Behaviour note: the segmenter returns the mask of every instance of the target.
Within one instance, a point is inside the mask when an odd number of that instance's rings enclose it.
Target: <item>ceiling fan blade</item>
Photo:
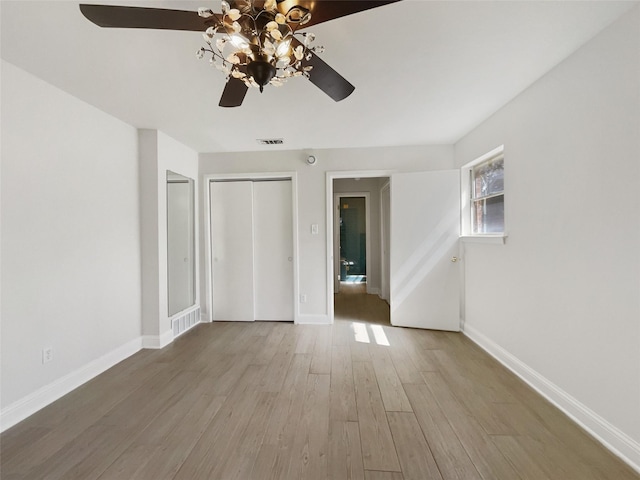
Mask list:
[[[286,0],[278,6],[281,11],[296,5],[309,9],[311,12],[311,17],[310,21],[300,28],[304,28],[335,19],[382,6],[400,1],[401,0],[324,0],[320,1],[308,0]]]
[[[220,107],[237,107],[242,104],[248,89],[245,83],[241,80],[234,77],[230,77],[225,86],[219,104]]]
[[[101,27],[114,28],[133,28],[196,31],[204,32],[208,26],[208,20],[199,16],[197,12],[191,11],[136,7],[106,5],[80,4],[80,10],[88,20]]]
[[[311,56],[310,60],[302,59],[302,66],[312,66],[313,68],[309,73],[309,80],[334,100],[337,102],[342,100],[349,96],[355,89],[355,87],[315,54],[311,52]],[[296,39],[291,43],[294,47],[301,43]]]

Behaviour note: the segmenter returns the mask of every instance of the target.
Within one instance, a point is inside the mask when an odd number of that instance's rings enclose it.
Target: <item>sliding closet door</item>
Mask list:
[[[211,220],[213,295],[212,311],[214,320],[254,321],[253,219],[253,183],[249,181],[235,181],[231,182],[211,182]]]
[[[254,254],[255,320],[274,320],[293,321],[293,260],[292,199],[292,183],[288,180],[258,181],[253,184],[254,230]]]

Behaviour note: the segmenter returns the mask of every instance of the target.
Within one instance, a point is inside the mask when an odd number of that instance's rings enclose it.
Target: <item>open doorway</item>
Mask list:
[[[382,275],[388,275],[388,269],[383,268],[383,228],[381,216],[381,190],[384,185],[388,185],[389,179],[385,174],[368,176],[364,171],[361,176],[343,177],[344,173],[340,171],[334,178],[330,178],[330,213],[330,238],[333,246],[330,257],[330,271],[332,300],[329,308],[333,318],[337,301],[339,305],[355,304],[362,306],[371,302],[376,305],[380,300],[383,285],[388,283],[388,279],[382,279]],[[382,301],[382,309],[386,311],[384,316],[388,319],[388,306]],[[356,309],[361,313],[368,308],[362,308]]]
[[[368,274],[372,263],[378,264],[371,257],[372,250],[371,243],[372,238],[371,227],[371,193],[366,191],[356,192],[339,191],[334,193],[333,238],[333,279],[334,293],[339,293],[344,285],[359,285],[367,292],[371,287],[371,278]],[[350,182],[345,180],[336,180],[336,190],[346,190]],[[351,180],[351,184],[355,181]]]
[[[366,197],[362,196],[356,197],[347,197],[339,196],[339,232],[338,236],[339,246],[339,275],[340,283],[358,284],[365,283],[367,270],[366,253],[367,236],[366,231]]]

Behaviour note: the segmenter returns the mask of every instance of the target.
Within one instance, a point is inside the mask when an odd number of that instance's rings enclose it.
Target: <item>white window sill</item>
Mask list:
[[[500,234],[494,235],[489,234],[485,235],[475,235],[461,236],[460,240],[466,243],[473,243],[496,244],[505,244],[507,236],[506,234]]]

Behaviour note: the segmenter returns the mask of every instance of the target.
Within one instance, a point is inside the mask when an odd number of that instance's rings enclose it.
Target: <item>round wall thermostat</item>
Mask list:
[[[316,157],[312,155],[309,155],[306,161],[310,165],[315,165],[317,161]]]

